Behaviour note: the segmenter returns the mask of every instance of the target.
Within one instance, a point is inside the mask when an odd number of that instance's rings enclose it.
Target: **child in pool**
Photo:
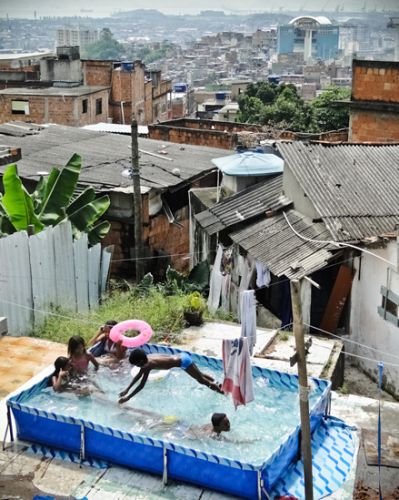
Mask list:
[[[66,357],[61,356],[56,359],[54,363],[55,370],[52,375],[49,382],[55,392],[71,391],[75,392],[79,396],[88,396],[93,392],[94,388],[91,388],[89,385],[85,384],[82,385],[79,381],[71,378],[71,366],[70,359]]]
[[[95,358],[92,354],[86,351],[85,343],[84,339],[80,336],[77,335],[70,338],[68,344],[68,351],[69,359],[71,367],[73,373],[77,375],[81,375],[87,373],[89,362],[93,364],[96,370],[99,368],[99,364]]]
[[[70,374],[70,361],[68,358],[61,356],[56,359],[54,363],[55,370],[52,375],[50,381],[53,388],[55,392],[59,392],[65,389],[68,383]]]
[[[208,375],[200,371],[198,367],[194,364],[190,355],[186,353],[182,353],[178,355],[166,355],[152,354],[148,355],[141,349],[136,349],[131,352],[129,359],[130,363],[140,368],[139,372],[133,379],[127,388],[119,394],[120,398],[119,403],[124,403],[130,399],[144,388],[151,370],[167,370],[178,367],[186,371],[189,375],[200,383],[221,394],[224,394],[219,385],[215,383],[214,379]],[[126,396],[135,383],[141,379],[140,383],[130,395]]]
[[[94,345],[99,343],[98,348],[96,348],[96,352],[93,352],[94,356],[101,356],[105,354],[109,354],[111,358],[111,361],[118,361],[124,358],[127,349],[122,345],[122,341],[114,342],[109,338],[109,334],[113,326],[114,326],[118,323],[114,320],[108,320],[99,330],[95,336],[89,341],[89,345]]]

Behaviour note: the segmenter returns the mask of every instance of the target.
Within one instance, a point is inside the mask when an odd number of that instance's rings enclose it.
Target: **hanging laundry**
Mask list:
[[[222,245],[219,245],[213,267],[211,272],[210,279],[210,287],[208,299],[207,304],[210,312],[214,312],[219,308],[220,299],[222,288],[222,281],[221,264],[223,253],[223,249]]]
[[[271,279],[270,271],[269,270],[267,266],[266,266],[262,263],[258,261],[255,261],[256,267],[257,276],[256,281],[256,286],[259,287],[269,286]]]
[[[252,371],[248,347],[247,338],[241,337],[242,338],[232,340],[228,339],[223,339],[222,353],[224,373],[224,381],[222,387],[222,391],[232,393],[233,402],[236,408],[240,405],[245,405],[254,399]]]
[[[241,320],[241,302],[242,292],[249,289],[250,285],[253,281],[255,270],[256,268],[254,259],[248,254],[244,259],[242,275],[239,287],[239,301],[240,301],[238,310],[240,315],[238,319]]]
[[[231,283],[231,274],[224,274],[222,277],[221,298],[221,308],[227,312],[230,312],[230,305]]]
[[[256,343],[256,305],[255,290],[247,290],[241,293],[241,312],[240,316],[241,320],[241,337],[246,337],[248,340],[248,348],[251,356],[252,356],[254,347]]]

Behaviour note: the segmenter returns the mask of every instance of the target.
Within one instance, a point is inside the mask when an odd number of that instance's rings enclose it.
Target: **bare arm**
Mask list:
[[[116,350],[115,355],[118,360],[119,358],[119,360],[124,358],[127,348],[122,345],[122,341],[118,341],[117,343],[116,341]]]
[[[138,373],[132,380],[128,387],[124,390],[120,392],[119,396],[122,397],[126,395],[137,381],[144,375],[144,372],[141,368]]]
[[[95,357],[90,353],[87,353],[89,358],[89,361],[92,362],[95,368],[95,370],[98,370],[99,366],[99,364]]]
[[[53,389],[55,392],[59,392],[62,390],[62,386],[64,378],[68,375],[68,372],[67,371],[63,371],[61,370],[58,375],[59,376],[53,376],[52,379],[52,385]]]
[[[106,336],[106,335],[103,331],[103,327],[101,327],[94,337],[90,340],[88,344],[91,345],[93,345],[100,341],[102,341]]]
[[[130,395],[120,398],[119,401],[120,404],[124,403],[130,399],[143,389],[147,381],[149,375],[149,371],[145,371],[144,373],[143,371],[143,375],[140,383],[136,388]]]

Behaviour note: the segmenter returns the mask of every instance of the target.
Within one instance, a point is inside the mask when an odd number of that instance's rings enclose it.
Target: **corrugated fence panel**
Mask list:
[[[77,311],[74,260],[72,229],[70,223],[66,221],[55,226],[53,232],[54,238],[56,283],[57,295],[57,304],[64,309]]]
[[[0,239],[0,316],[7,317],[9,334],[15,336],[31,334],[34,328],[41,325],[53,306],[60,306],[63,310],[85,313],[99,306],[100,289],[105,290],[109,270],[113,247],[107,247],[102,253],[100,243],[89,249],[87,233],[78,240],[73,241],[71,224],[68,220],[53,228],[49,227],[36,235],[29,237],[24,230]]]
[[[115,246],[111,245],[103,249],[102,254],[101,264],[100,279],[100,297],[105,293],[109,272],[111,259],[113,252]]]
[[[89,304],[91,309],[94,309],[98,307],[99,300],[100,280],[100,273],[101,251],[101,244],[97,244],[90,248],[88,253],[89,271],[90,280],[88,284],[89,296]]]
[[[74,261],[75,273],[75,279],[77,303],[77,309],[79,313],[85,313],[89,311],[89,299],[88,282],[89,278],[88,259],[88,235],[84,232],[79,239],[73,242]]]
[[[33,301],[35,321],[35,327],[39,326],[43,323],[52,304],[57,304],[55,264],[55,260],[53,236],[53,228],[49,227],[43,231],[29,238],[30,259],[32,276],[32,285]]]
[[[14,336],[19,336],[31,333],[33,326],[33,319],[31,279],[28,236],[26,232],[22,231],[0,240],[0,251],[1,271],[0,275],[1,287],[1,306],[5,308],[4,313],[2,310],[2,315],[7,316],[8,326],[9,333]]]

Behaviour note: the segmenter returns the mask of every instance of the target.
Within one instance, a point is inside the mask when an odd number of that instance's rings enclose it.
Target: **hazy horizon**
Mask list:
[[[379,2],[372,0],[325,0],[321,2],[316,0],[287,0],[270,2],[267,6],[263,0],[246,0],[244,10],[241,0],[205,0],[195,2],[191,0],[186,0],[185,2],[169,1],[167,8],[163,0],[115,0],[111,2],[103,0],[87,0],[83,3],[79,0],[71,0],[67,2],[58,0],[0,0],[0,17],[34,18],[35,12],[37,18],[48,16],[72,16],[107,17],[114,13],[121,11],[140,9],[155,9],[167,14],[196,14],[203,10],[222,10],[228,13],[268,12],[289,11],[305,12],[310,11],[322,11],[333,12],[338,5],[344,8],[343,12],[348,12],[369,10],[394,10],[399,11],[399,5],[398,0],[383,0]]]

